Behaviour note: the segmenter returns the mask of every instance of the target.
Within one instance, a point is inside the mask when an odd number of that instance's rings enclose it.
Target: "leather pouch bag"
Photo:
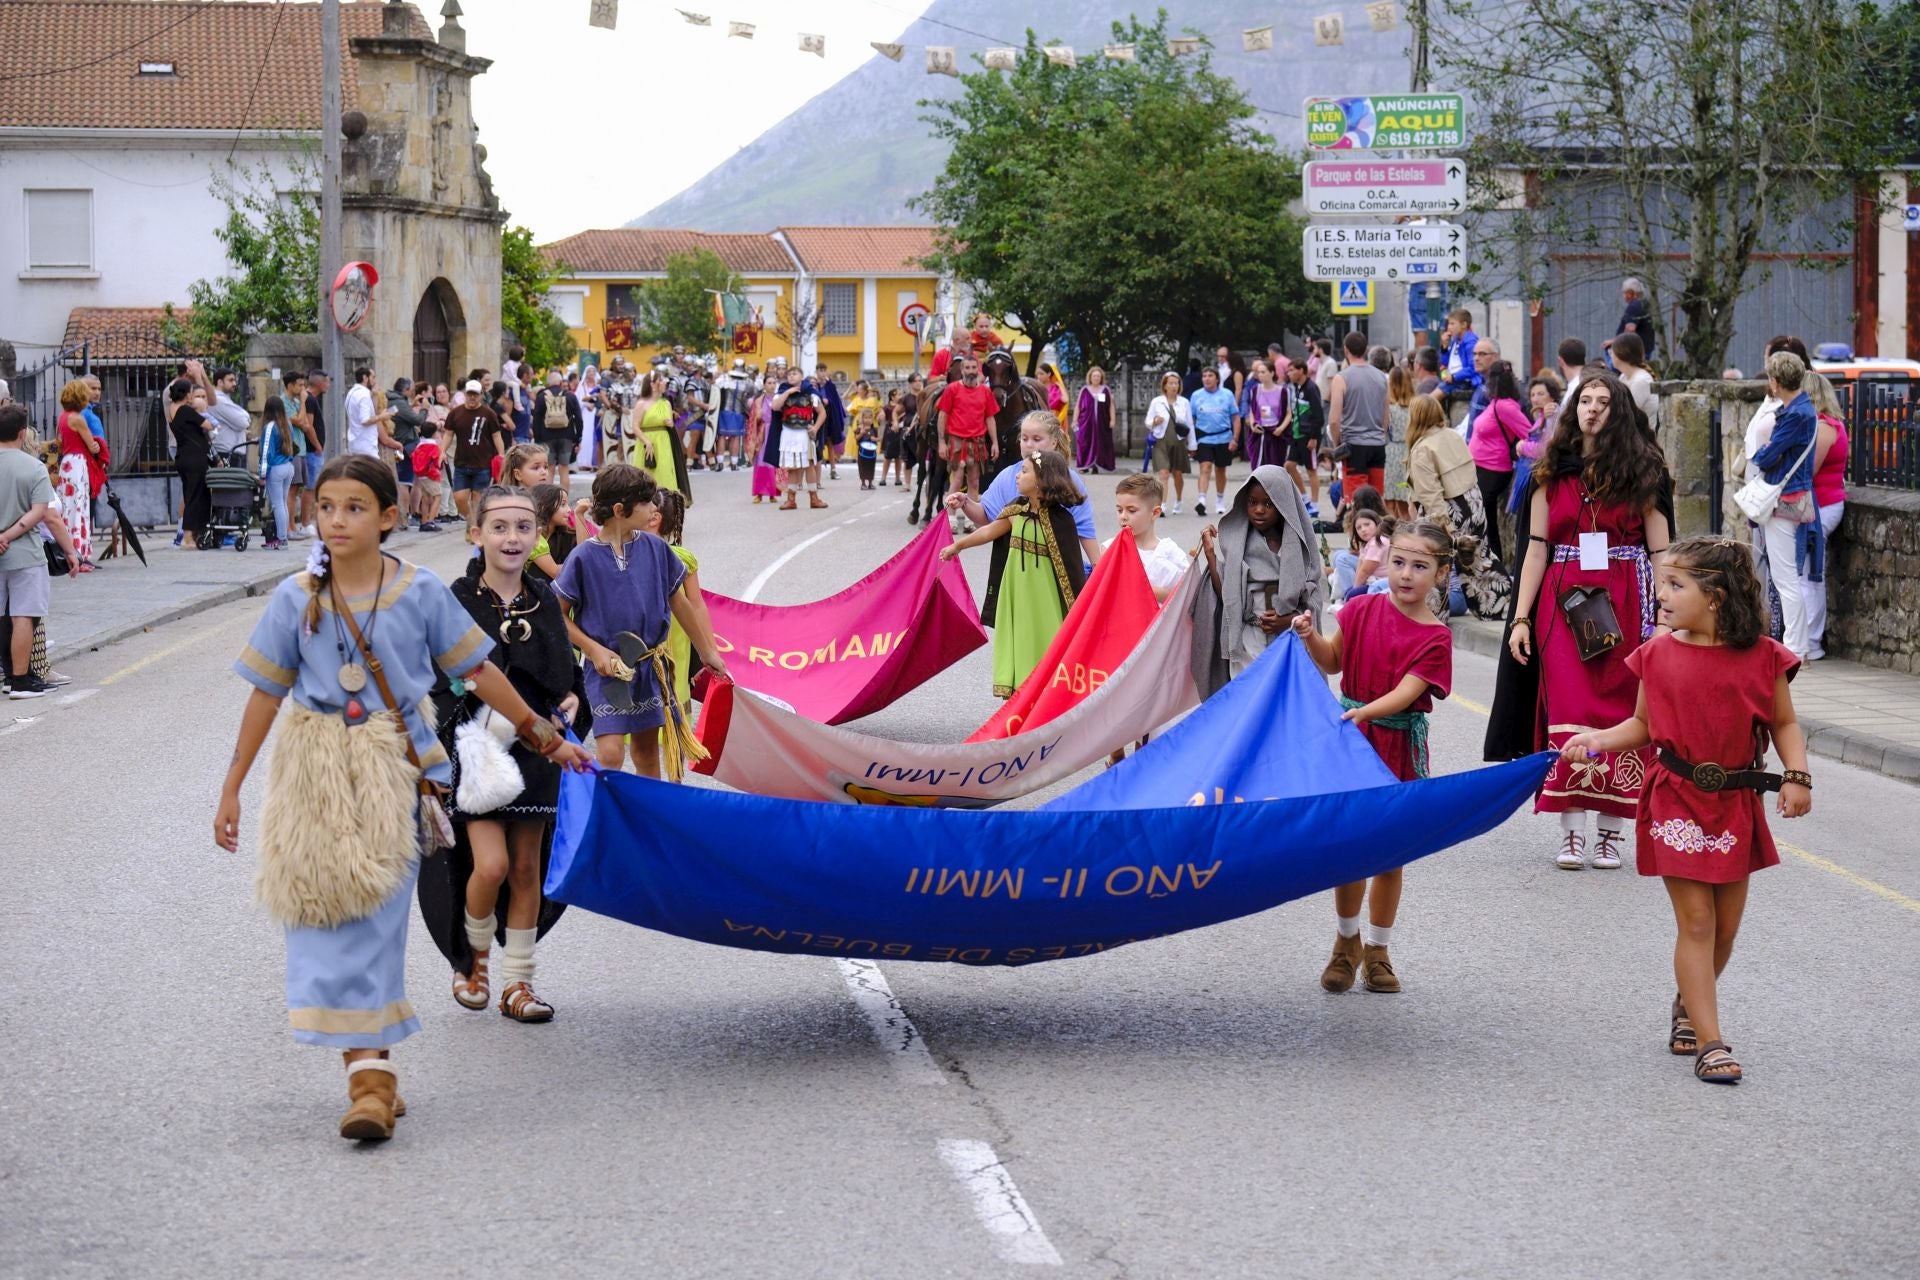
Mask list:
[[[1572,631],[1579,656],[1583,662],[1597,658],[1620,645],[1624,638],[1610,595],[1604,588],[1577,586],[1568,589],[1559,596],[1559,607]]]

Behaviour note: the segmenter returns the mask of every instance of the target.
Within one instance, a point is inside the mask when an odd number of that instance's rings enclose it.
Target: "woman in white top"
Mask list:
[[[1636,405],[1646,416],[1649,430],[1657,430],[1660,402],[1653,388],[1653,375],[1644,365],[1646,357],[1643,341],[1636,333],[1625,333],[1616,336],[1610,348],[1619,379],[1627,387]]]
[[[574,464],[575,469],[593,470],[598,456],[600,399],[599,369],[594,365],[587,365],[582,371],[576,394],[582,417],[581,440]]]
[[[1161,379],[1160,392],[1149,405],[1146,416],[1149,469],[1157,473],[1164,492],[1170,484],[1174,499],[1169,509],[1170,514],[1179,514],[1184,487],[1184,478],[1190,471],[1190,449],[1193,421],[1189,401],[1181,392],[1181,379],[1178,373],[1169,370]]]

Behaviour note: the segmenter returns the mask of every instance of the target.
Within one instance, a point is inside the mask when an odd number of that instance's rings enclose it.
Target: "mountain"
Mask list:
[[[929,135],[918,100],[957,97],[958,80],[924,73],[926,45],[953,45],[968,69],[978,69],[972,56],[993,45],[1020,46],[1035,11],[1030,0],[938,0],[898,38],[908,49],[900,64],[875,54],[857,70],[795,110],[691,187],[626,225],[758,232],[777,225],[845,225],[920,221],[906,203],[929,186],[944,159],[944,147]],[[1347,14],[1344,45],[1316,48],[1310,21],[1275,27],[1273,51],[1243,53],[1241,31],[1274,10],[1247,0],[1191,0],[1180,5],[1168,28],[1176,34],[1201,34],[1212,40],[1214,67],[1235,79],[1262,113],[1257,124],[1286,149],[1304,146],[1299,106],[1307,95],[1403,92],[1409,81],[1407,50],[1412,33],[1403,20],[1388,32],[1372,32],[1360,3],[1325,6]],[[1100,46],[1112,40],[1111,22],[1126,12],[1068,5],[1033,28],[1044,42],[1072,45],[1081,59],[1098,57]]]

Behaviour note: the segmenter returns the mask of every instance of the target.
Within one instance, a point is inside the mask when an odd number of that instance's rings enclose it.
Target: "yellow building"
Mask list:
[[[800,362],[810,373],[816,360],[847,381],[874,370],[886,378],[904,378],[915,366],[914,318],[922,309],[932,317],[936,336],[967,328],[972,318],[968,296],[919,261],[933,251],[933,228],[925,226],[782,227],[768,233],[718,233],[657,229],[590,230],[546,246],[543,251],[565,263],[568,271],[549,292],[549,301],[583,351],[600,353],[603,364],[618,352],[608,346],[607,320],[637,315],[638,290],[646,281],[663,278],[669,256],[698,249],[711,250],[743,278],[748,303],[759,309],[763,324],[758,351],[743,354],[750,364],[762,367],[772,357]],[[651,347],[623,353],[642,366],[658,352]],[[938,338],[921,346],[918,365],[924,371],[938,343]],[[791,306],[796,295],[803,300],[798,325]],[[1014,334],[1001,329],[1001,341],[1013,343]]]
[[[773,356],[793,360],[798,354],[792,338],[779,335],[800,273],[787,250],[773,236],[758,233],[718,234],[676,230],[623,228],[582,232],[542,248],[544,253],[566,264],[567,272],[549,291],[548,301],[583,352],[598,353],[604,365],[616,354],[644,367],[659,350],[642,346],[623,351],[608,344],[607,320],[637,317],[638,289],[648,281],[665,278],[667,259],[674,255],[704,249],[714,253],[742,278],[748,304],[759,308],[763,321],[758,351],[743,353],[751,365],[762,366]]]

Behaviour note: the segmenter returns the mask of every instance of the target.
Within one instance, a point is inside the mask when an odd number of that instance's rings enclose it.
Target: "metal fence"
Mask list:
[[[171,472],[174,468],[164,407],[165,388],[178,376],[187,359],[202,358],[154,329],[102,332],[60,349],[34,368],[23,370],[14,379],[14,398],[27,409],[30,425],[44,442],[56,442],[61,390],[71,380],[91,375],[100,378],[102,398],[93,406],[105,426],[115,476]],[[236,400],[247,403],[244,372]]]
[[[1851,381],[1836,380],[1834,388],[1841,401],[1848,425],[1849,447],[1847,478],[1849,485],[1867,485],[1906,490],[1920,490],[1920,387],[1912,378],[1900,377],[1866,377]]]

